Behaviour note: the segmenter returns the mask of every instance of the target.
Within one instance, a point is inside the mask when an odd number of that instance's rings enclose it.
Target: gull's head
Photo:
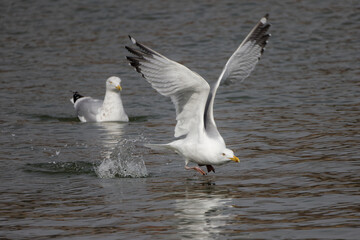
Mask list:
[[[222,152],[221,155],[221,159],[225,162],[232,161],[236,162],[240,162],[239,158],[235,156],[233,151],[229,149],[225,148]]]
[[[121,79],[118,77],[113,76],[109,78],[108,78],[106,82],[106,89],[109,90],[115,91],[117,92],[122,90],[121,83]]]

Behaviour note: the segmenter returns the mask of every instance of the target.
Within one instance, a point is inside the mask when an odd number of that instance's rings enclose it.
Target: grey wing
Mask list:
[[[220,76],[215,84],[213,85],[206,104],[204,116],[205,127],[208,133],[213,134],[218,134],[215,123],[213,115],[213,105],[217,89],[222,81],[230,80],[234,80],[241,81],[248,77],[255,67],[264,51],[264,48],[267,43],[267,41],[270,36],[267,32],[271,25],[268,22],[268,14],[266,14],[255,26],[246,37],[229,59],[224,67]]]
[[[175,129],[175,137],[179,137],[183,135],[190,134],[203,133],[204,129],[204,124],[203,120],[205,105],[210,89],[208,83],[199,75],[183,65],[171,60],[140,43],[135,40],[134,38],[130,37],[131,41],[139,48],[137,49],[126,47],[127,50],[135,56],[126,56],[132,66],[151,84],[151,86],[155,89],[162,95],[170,97],[175,106],[177,123]]]
[[[268,14],[266,14],[256,25],[250,32],[230,58],[225,65],[221,74],[218,80],[219,84],[222,81],[234,80],[241,81],[248,77],[255,67],[264,51],[267,41],[271,35],[267,33],[271,25],[268,22]]]
[[[94,99],[90,97],[84,97],[76,101],[74,106],[77,114],[79,118],[82,122],[96,122],[96,116],[99,112],[99,110],[102,106],[103,105],[103,101],[102,100]]]

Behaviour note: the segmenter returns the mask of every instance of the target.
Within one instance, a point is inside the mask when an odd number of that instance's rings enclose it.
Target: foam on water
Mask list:
[[[130,177],[137,178],[141,177],[145,177],[148,175],[144,160],[143,161],[142,155],[138,155],[136,149],[137,149],[136,145],[140,142],[142,146],[142,141],[139,139],[122,139],[110,154],[110,156],[105,158],[100,165],[95,167],[95,171],[99,178]]]

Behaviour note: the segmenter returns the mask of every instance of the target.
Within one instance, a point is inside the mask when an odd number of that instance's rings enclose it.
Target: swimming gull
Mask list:
[[[106,91],[105,95],[104,100],[95,99],[91,97],[85,97],[81,95],[77,92],[74,92],[73,96],[70,100],[74,105],[75,110],[77,115],[81,122],[100,122],[115,121],[128,122],[129,120],[127,115],[124,110],[120,93],[122,89],[121,85],[121,78],[113,76],[106,80]]]
[[[212,171],[215,172],[213,165],[221,165],[230,161],[240,162],[239,158],[234,155],[233,151],[227,148],[223,139],[218,131],[214,120],[213,111],[213,106],[216,92],[221,82],[229,79],[241,81],[248,77],[251,72],[255,67],[263,52],[268,39],[271,36],[267,32],[270,26],[268,22],[268,14],[266,14],[249,33],[227,62],[222,71],[219,78],[211,88],[207,82],[198,74],[192,71],[183,65],[169,59],[146,46],[138,42],[130,36],[128,37],[137,48],[125,47],[134,56],[126,56],[129,62],[151,85],[155,89],[162,95],[170,97],[175,106],[177,122],[175,128],[175,137],[180,137],[185,135],[187,137],[165,144],[147,144],[146,146],[156,150],[160,150],[169,149],[181,155],[185,160],[185,170],[194,169],[203,175],[207,174],[199,167],[206,166],[208,172]],[[192,167],[188,166],[189,161],[199,165]]]

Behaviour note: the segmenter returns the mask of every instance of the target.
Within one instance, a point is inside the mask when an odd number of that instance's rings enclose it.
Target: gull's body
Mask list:
[[[109,77],[106,82],[106,91],[105,95],[104,100],[94,99],[95,98],[81,96],[78,92],[75,92],[73,96],[70,100],[74,105],[75,110],[77,115],[81,122],[98,122],[117,121],[128,122],[129,120],[127,115],[124,110],[120,93],[121,87],[121,79],[117,77]]]
[[[213,105],[217,89],[221,82],[229,79],[244,80],[252,71],[260,58],[268,39],[270,35],[267,32],[270,26],[267,22],[268,15],[265,15],[257,24],[247,36],[230,58],[226,64],[219,78],[211,88],[207,82],[198,74],[178,63],[169,59],[149,48],[137,42],[134,38],[130,37],[131,41],[138,47],[138,50],[128,47],[125,48],[135,56],[127,57],[132,66],[162,95],[170,97],[174,104],[176,109],[176,117],[177,123],[175,129],[175,137],[185,136],[185,138],[177,140],[167,144],[148,144],[148,146],[154,149],[162,149],[166,148],[174,151],[185,158],[185,168],[196,170],[204,175],[205,173],[200,167],[189,167],[187,163],[192,162],[201,166],[206,165],[208,171],[214,171],[213,165],[221,165],[231,161],[239,162],[239,158],[235,157],[233,151],[227,148],[223,139],[217,129],[213,114]]]

